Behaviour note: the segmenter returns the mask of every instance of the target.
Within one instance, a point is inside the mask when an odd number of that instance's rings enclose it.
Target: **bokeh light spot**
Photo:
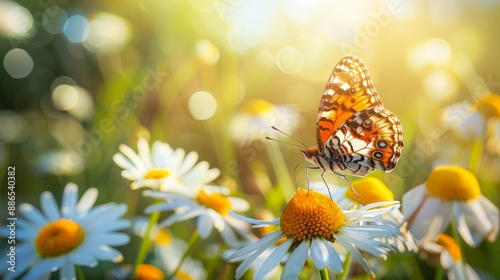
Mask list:
[[[191,114],[195,119],[200,120],[206,120],[212,117],[215,113],[217,109],[217,102],[213,96],[213,95],[208,92],[204,91],[199,91],[194,93],[189,100],[188,107]]]
[[[210,65],[214,64],[219,60],[220,54],[218,48],[211,42],[207,40],[201,40],[196,44],[195,51],[196,55],[200,60],[206,64]]]
[[[89,28],[90,30],[88,36],[84,41],[84,45],[89,51],[106,52],[118,49],[125,45],[131,39],[131,28],[129,22],[119,16],[109,13],[99,12],[89,16]]]
[[[23,49],[16,48],[11,50],[5,55],[3,63],[6,71],[12,77],[18,79],[23,78],[29,75],[33,69],[34,64],[33,60],[29,54]]]
[[[448,63],[451,58],[452,53],[450,44],[445,40],[441,38],[433,38],[423,42],[412,48],[408,56],[409,63],[413,68],[418,69],[425,67],[426,65],[430,65],[439,66]]]
[[[301,51],[294,47],[289,46],[284,48],[279,51],[276,58],[276,62],[281,71],[288,74],[293,74],[298,72],[302,69],[304,60],[303,55]]]
[[[88,119],[93,113],[94,109],[93,100],[89,93],[84,89],[78,86],[74,86],[65,84],[63,84],[54,88],[52,92],[52,100],[54,107],[60,110],[66,111],[79,119]]]
[[[440,101],[446,100],[453,96],[457,91],[458,86],[456,81],[452,75],[447,72],[443,70],[437,70],[429,73],[426,77],[424,81],[424,87],[428,96],[435,100]]]
[[[63,29],[64,34],[68,40],[74,43],[80,43],[84,41],[88,37],[89,33],[89,24],[87,20],[84,16],[80,15],[72,15],[65,23]]]
[[[0,33],[2,33],[9,37],[18,38],[28,37],[31,33],[30,31],[33,25],[33,18],[31,13],[25,8],[16,3],[8,1],[0,1]]]

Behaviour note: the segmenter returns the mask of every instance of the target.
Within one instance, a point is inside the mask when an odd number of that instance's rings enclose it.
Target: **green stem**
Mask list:
[[[142,243],[133,269],[134,273],[137,267],[137,266],[143,263],[149,250],[150,244],[151,243],[150,236],[152,230],[154,225],[156,225],[157,222],[160,216],[160,211],[156,211],[150,214],[148,227],[145,235],[143,238]]]
[[[76,265],[75,264],[76,279],[81,280],[85,280],[85,276],[81,267],[82,266]]]
[[[477,174],[481,160],[484,149],[484,142],[481,138],[476,138],[473,145],[469,162],[469,169],[472,173]]]
[[[444,278],[444,270],[442,266],[441,265],[437,265],[435,273],[434,280],[443,280]]]
[[[274,143],[268,143],[271,141],[267,141],[266,145],[266,149],[269,155],[270,160],[272,164],[276,174],[278,182],[280,186],[286,201],[289,201],[293,196],[294,189],[294,185],[291,180],[290,175],[286,167],[287,166],[281,153],[278,146]]]
[[[338,280],[343,280],[347,279],[352,260],[352,255],[348,252],[347,251],[346,259],[343,266],[343,270],[341,274],[339,275]]]
[[[215,257],[210,260],[206,267],[207,275],[208,276],[207,279],[216,279],[217,277],[216,273],[220,273],[221,272],[216,269],[218,268],[217,265],[221,263],[220,262],[222,259],[223,254],[226,250],[228,245],[224,244],[220,246],[218,253]]]
[[[184,255],[182,257],[177,267],[167,279],[173,279],[177,273],[180,269],[181,266],[184,261],[193,251],[197,242],[199,239],[199,235],[198,231],[195,231],[191,236],[189,241],[188,244],[188,248]]]
[[[451,223],[452,231],[453,238],[454,238],[457,245],[460,251],[462,261],[465,265],[466,261],[466,260],[462,243],[460,240],[459,234],[457,226],[455,219],[452,219]]]
[[[324,268],[320,270],[319,269],[320,279],[323,280],[329,280],[329,277],[327,267]]]

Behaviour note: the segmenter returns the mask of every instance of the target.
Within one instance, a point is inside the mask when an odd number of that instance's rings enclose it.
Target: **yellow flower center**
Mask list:
[[[458,166],[441,166],[434,169],[431,173],[426,184],[426,187],[431,195],[435,197],[438,197],[444,200],[460,200],[465,201],[474,199],[480,196],[481,192],[477,178],[470,172]]]
[[[41,257],[54,257],[66,254],[79,246],[82,242],[85,236],[83,229],[81,228],[79,224],[71,220],[64,219],[60,219],[44,226],[40,231],[35,241],[36,250]]]
[[[352,185],[355,190],[360,196],[357,196],[349,189],[346,190],[346,197],[356,202],[360,202],[361,204],[365,205],[376,202],[389,201],[394,201],[394,195],[392,191],[380,180],[376,178],[372,177],[364,177],[366,178],[359,179],[352,182]]]
[[[455,261],[460,260],[461,260],[461,254],[460,249],[455,241],[451,236],[444,234],[439,234],[436,243],[440,245],[446,249],[450,254]]]
[[[155,238],[155,243],[159,245],[166,245],[171,243],[172,241],[172,237],[169,232],[165,229],[164,228],[160,228],[156,237]]]
[[[139,264],[136,268],[135,274],[137,280],[161,280],[166,278],[164,273],[158,268],[155,266],[148,264]]]
[[[273,106],[272,104],[267,101],[260,99],[256,99],[249,102],[243,107],[243,111],[247,114],[252,115],[258,115],[264,113],[270,112],[272,110]]]
[[[482,114],[487,118],[493,117],[498,118],[500,118],[500,96],[496,94],[491,93],[487,93],[479,99],[476,105],[476,110]]]
[[[286,205],[281,215],[280,226],[285,237],[293,239],[295,244],[299,243],[305,239],[309,239],[322,237],[332,242],[336,241],[333,235],[345,224],[346,219],[340,207],[335,203],[326,195],[311,190],[307,191],[303,189],[299,189],[291,200]]]
[[[154,168],[149,170],[148,170],[144,177],[146,178],[144,179],[162,179],[168,177],[170,174],[169,170],[165,169],[158,168]]]
[[[187,273],[181,270],[179,270],[176,274],[175,276],[177,277],[174,277],[180,280],[193,280],[193,277],[192,277]]]
[[[217,212],[222,215],[226,215],[231,208],[231,203],[227,198],[227,197],[219,193],[208,193],[204,190],[203,189],[198,192],[197,198],[196,196],[196,201],[200,204],[213,209]]]

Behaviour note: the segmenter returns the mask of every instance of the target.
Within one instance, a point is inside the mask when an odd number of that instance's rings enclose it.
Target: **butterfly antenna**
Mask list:
[[[300,144],[301,145],[285,142],[281,141],[268,137],[265,139],[272,140],[286,144],[292,145],[306,149],[309,148],[305,144],[296,138],[272,125],[271,128],[276,131],[279,132],[284,135],[294,140]]]

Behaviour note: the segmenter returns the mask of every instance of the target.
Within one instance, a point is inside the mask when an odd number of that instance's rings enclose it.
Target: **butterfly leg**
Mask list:
[[[328,185],[324,177],[324,175],[326,172],[326,171],[324,168],[323,171],[321,175],[321,177],[328,191],[330,197],[333,202],[333,199]]]
[[[308,194],[309,192],[310,186],[310,182],[308,172],[308,170],[313,169],[321,169],[317,166],[306,166],[306,176],[307,184]]]
[[[353,193],[359,198],[361,195],[357,193],[351,184],[349,180],[344,174],[340,173],[337,172],[332,170],[333,173],[343,178],[347,183]]]

